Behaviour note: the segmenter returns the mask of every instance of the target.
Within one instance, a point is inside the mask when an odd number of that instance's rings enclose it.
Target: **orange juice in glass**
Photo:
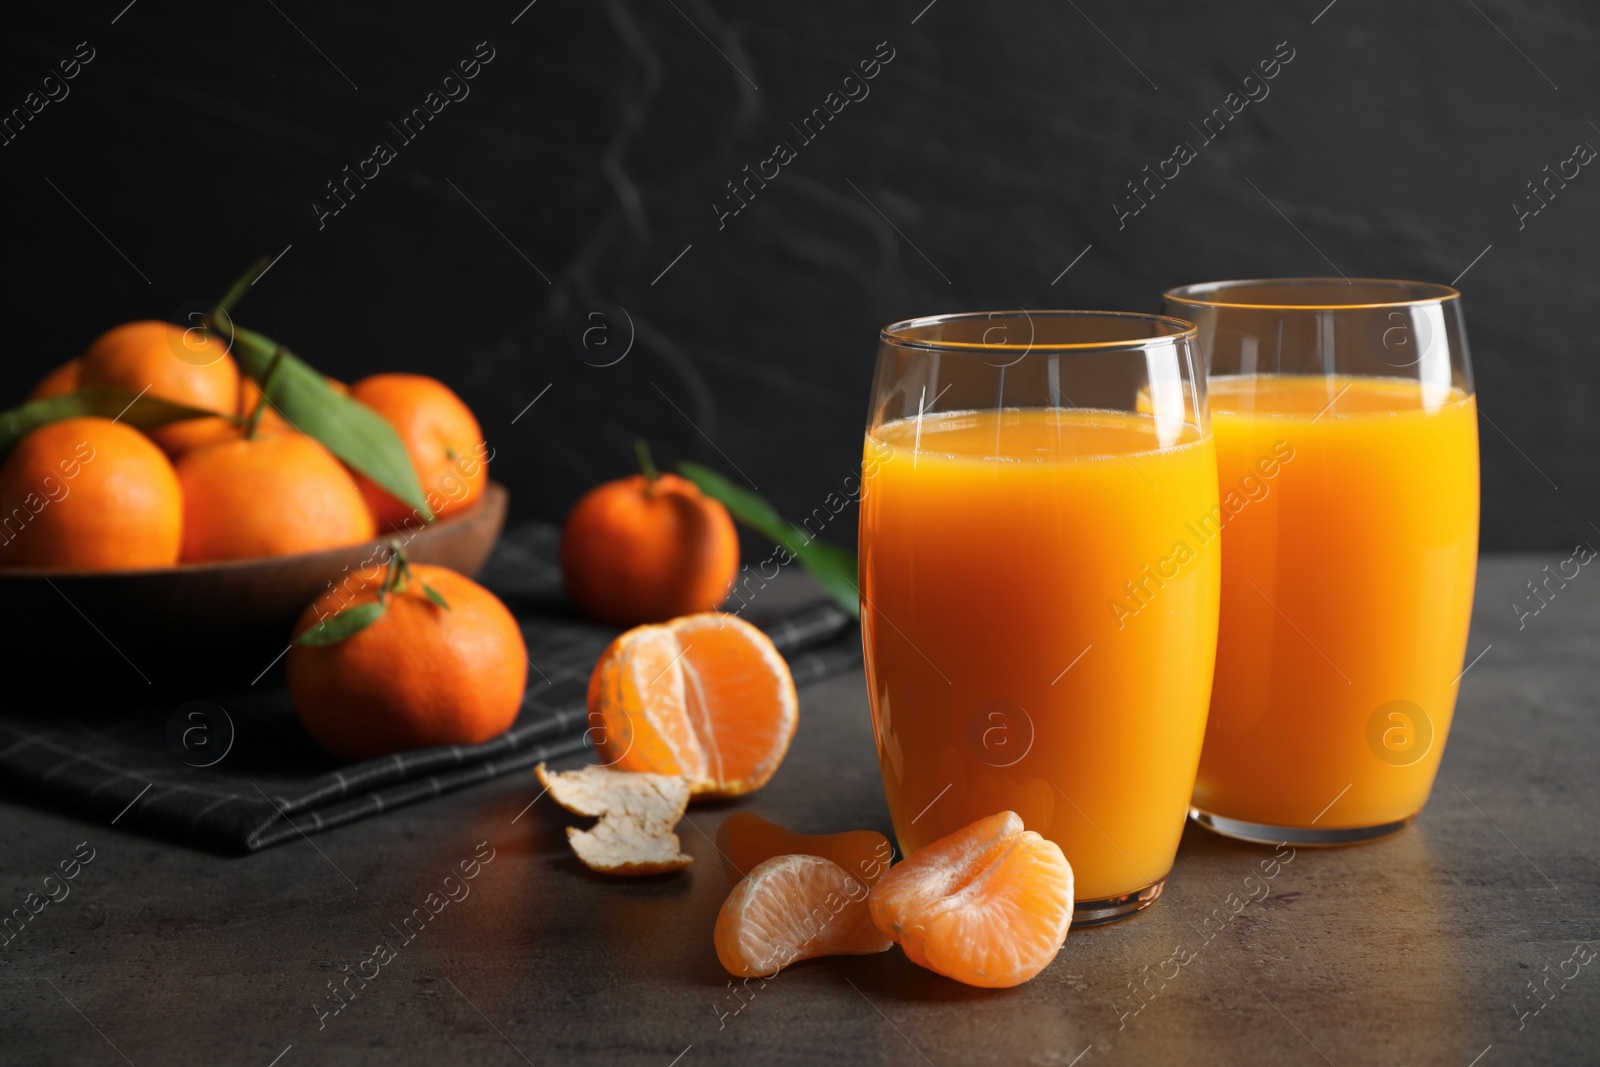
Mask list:
[[[1458,293],[1446,286],[1381,280],[1293,279],[1193,286],[1168,293],[1168,309],[1197,323],[1210,366],[1208,386],[1218,458],[1223,556],[1221,626],[1209,724],[1193,804],[1197,821],[1231,836],[1272,843],[1341,844],[1377,839],[1402,829],[1423,807],[1436,775],[1462,675],[1475,578],[1479,506],[1477,416]]]
[[[1190,527],[1217,507],[1216,460],[1207,420],[1204,386],[1188,323],[1162,317],[1086,312],[1007,312],[910,320],[883,330],[863,460],[860,538],[861,615],[873,725],[886,796],[899,843],[907,853],[985,816],[1007,809],[1062,847],[1076,874],[1075,924],[1105,921],[1135,912],[1157,898],[1173,860],[1191,795],[1210,692],[1219,596],[1220,544]]]

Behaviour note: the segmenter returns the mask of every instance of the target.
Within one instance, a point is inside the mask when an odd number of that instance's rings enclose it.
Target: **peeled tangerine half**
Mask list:
[[[856,830],[816,835],[797,833],[750,812],[740,811],[725,819],[718,830],[716,843],[730,881],[735,884],[762,862],[776,856],[798,854],[820,856],[832,861],[869,887],[876,885],[888,871],[893,859],[893,847],[884,835],[871,830]]]
[[[878,929],[900,944],[912,962],[968,985],[996,988],[1014,986],[1035,977],[1052,961],[1067,936],[1073,911],[1074,875],[1058,845],[1025,828],[1019,816],[1008,810],[980,820],[921,849],[891,869],[871,893],[868,907]]]
[[[729,972],[742,977],[769,977],[794,961],[826,955],[885,952],[893,943],[875,927],[867,905],[869,887],[831,860],[811,855],[782,855],[761,862],[734,889],[721,908],[713,935],[719,960]]]
[[[732,615],[709,613],[685,616],[663,625],[641,626],[623,633],[602,654],[591,676],[587,699],[592,735],[603,762],[620,770],[651,772],[685,777],[693,794],[732,796],[748,793],[767,783],[786,753],[796,727],[798,702],[789,666],[764,632]]]

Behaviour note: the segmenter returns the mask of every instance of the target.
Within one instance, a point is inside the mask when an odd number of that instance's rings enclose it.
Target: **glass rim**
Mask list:
[[[1018,308],[1007,310],[947,313],[901,320],[882,327],[879,333],[880,341],[886,344],[930,351],[1082,351],[1140,349],[1155,343],[1195,340],[1199,328],[1187,320],[1163,314],[1092,310],[1041,309],[1033,310]],[[1128,323],[1135,321],[1168,328],[1167,332],[1151,332],[1145,336],[1111,340],[1049,342],[1033,339],[1026,343],[989,343],[978,341],[947,341],[909,336],[913,332],[956,321],[993,320],[998,317],[1021,318],[1032,322],[1034,318],[1050,319],[1105,320]]]
[[[1440,304],[1460,299],[1462,292],[1450,285],[1401,279],[1378,278],[1282,277],[1257,279],[1238,279],[1190,284],[1169,289],[1162,295],[1170,302],[1194,307],[1251,310],[1330,311],[1413,307],[1429,304]],[[1390,301],[1281,303],[1264,300],[1243,302],[1209,298],[1210,294],[1222,294],[1231,289],[1249,287],[1276,288],[1286,293],[1296,287],[1315,285],[1335,286],[1362,285],[1378,288],[1386,287],[1428,294]]]

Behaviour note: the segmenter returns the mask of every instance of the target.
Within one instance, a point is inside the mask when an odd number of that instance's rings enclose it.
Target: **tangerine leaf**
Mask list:
[[[236,325],[232,325],[234,355],[242,370],[257,383],[280,415],[300,432],[317,440],[336,456],[411,508],[425,522],[434,518],[402,441],[394,428],[371,408],[334,390],[318,372],[292,352],[263,335]]]
[[[856,553],[831,544],[813,540],[806,543],[796,556],[822,588],[854,617],[859,617],[858,561]]]
[[[724,504],[735,518],[787,547],[796,539],[797,530],[781,516],[773,506],[755,492],[744,490],[719,473],[698,463],[682,461],[675,465],[676,471],[696,484],[701,491]]]
[[[138,429],[149,429],[172,422],[201,417],[221,417],[233,420],[230,416],[177,403],[121,387],[109,386],[93,386],[66,394],[32,401],[0,414],[0,455],[6,453],[25,435],[38,427],[68,418],[87,416],[99,416],[126,423]]]
[[[382,601],[369,601],[349,608],[323,620],[315,626],[308,629],[294,640],[294,644],[306,647],[329,645],[345,640],[371,625],[387,611],[387,605]]]
[[[735,485],[723,475],[700,464],[684,461],[674,465],[677,471],[692,482],[706,495],[721,502],[735,519],[771,539],[795,558],[807,569],[826,592],[853,616],[859,617],[859,593],[856,583],[858,567],[856,553],[817,540],[783,518],[771,504],[759,495]]]
[[[446,610],[451,610],[450,605],[444,597],[432,587],[425,583],[419,583],[426,596],[437,605]]]

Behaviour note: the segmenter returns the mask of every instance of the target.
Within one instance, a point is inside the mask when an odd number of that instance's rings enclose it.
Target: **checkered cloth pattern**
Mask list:
[[[485,744],[415,750],[357,764],[339,764],[316,748],[299,724],[281,677],[281,668],[244,692],[218,701],[233,729],[232,744],[212,766],[194,768],[169,749],[168,723],[178,706],[8,708],[0,720],[0,782],[9,792],[131,829],[233,852],[257,850],[585,750],[587,743],[586,686],[591,667],[617,630],[579,619],[565,602],[557,559],[559,529],[545,524],[528,524],[511,529],[497,544],[478,579],[503,599],[518,618],[533,666],[519,716],[510,730]],[[797,686],[853,668],[860,662],[860,641],[850,616],[828,599],[775,595],[742,615],[765,630],[788,660]],[[805,582],[785,572],[775,584],[792,592]]]

